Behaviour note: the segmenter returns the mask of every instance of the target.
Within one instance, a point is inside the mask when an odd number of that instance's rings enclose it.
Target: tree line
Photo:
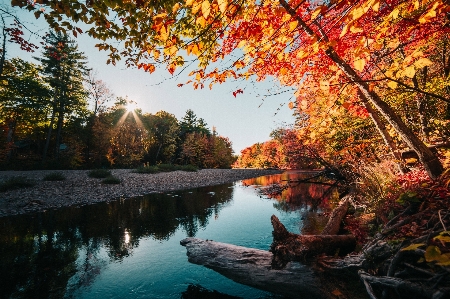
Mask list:
[[[180,121],[170,112],[143,113],[141,109],[131,109],[134,101],[121,97],[115,97],[104,82],[88,67],[87,58],[78,48],[74,40],[64,33],[49,32],[43,39],[43,50],[40,56],[35,57],[36,63],[23,60],[19,58],[5,59],[2,63],[0,90],[0,129],[1,135],[0,152],[0,164],[2,168],[65,168],[69,169],[101,167],[133,167],[147,163],[191,164],[201,168],[229,168],[234,160],[232,144],[228,138],[220,136],[215,129],[209,129],[203,118],[198,118],[192,110],[188,110]]]

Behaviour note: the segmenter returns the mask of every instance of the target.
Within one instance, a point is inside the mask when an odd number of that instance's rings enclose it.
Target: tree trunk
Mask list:
[[[346,198],[341,201],[341,202],[338,207],[333,210],[331,214],[328,222],[324,229],[322,230],[321,235],[337,235],[340,229],[340,228],[342,221],[346,214],[348,210],[349,204],[349,200],[350,199]]]
[[[438,177],[443,171],[443,167],[437,156],[431,152],[423,142],[416,136],[414,134],[395,113],[392,108],[375,93],[370,90],[368,84],[362,80],[356,72],[350,66],[350,65],[343,61],[332,48],[328,48],[326,52],[327,54],[347,76],[352,81],[356,84],[366,100],[373,104],[384,117],[395,129],[405,143],[416,152],[421,162],[424,166],[429,176],[434,179]]]
[[[60,101],[60,106],[58,114],[57,130],[56,139],[56,145],[55,150],[56,158],[59,159],[60,148],[61,140],[61,136],[62,128],[64,120],[64,116],[65,112],[64,113],[65,108],[64,101]]]
[[[300,261],[310,257],[322,254],[331,255],[338,255],[343,256],[353,251],[356,245],[356,238],[352,235],[299,235],[288,232],[284,226],[275,215],[272,215],[271,219],[274,230],[273,233],[273,242],[271,246],[270,251],[274,254],[274,258],[279,262],[295,260]],[[340,218],[339,223],[341,222],[342,218]]]
[[[364,106],[368,112],[375,126],[382,137],[386,145],[389,149],[393,156],[396,161],[397,167],[400,173],[405,174],[408,170],[403,163],[401,157],[401,153],[387,129],[384,123],[381,119],[378,114],[373,108],[367,101],[363,101]],[[360,93],[360,97],[363,97],[362,93]]]
[[[325,53],[343,72],[351,82],[353,82],[358,88],[361,94],[363,95],[362,100],[368,104],[372,104],[393,127],[405,143],[416,152],[425,169],[430,177],[434,179],[438,177],[443,171],[443,167],[437,156],[432,153],[421,140],[414,135],[414,134],[395,113],[393,109],[374,92],[370,90],[368,84],[359,76],[355,70],[336,53],[332,47],[328,47]],[[311,29],[288,3],[284,0],[279,0],[280,3],[293,18],[298,21],[299,26],[310,36],[315,36],[315,32]]]
[[[44,163],[47,157],[47,154],[49,146],[51,136],[53,127],[53,124],[56,112],[56,108],[54,106],[52,113],[49,127],[46,139],[46,141],[43,152],[42,162]]]
[[[294,262],[287,263],[284,269],[276,269],[272,267],[272,252],[228,244],[207,240],[203,240],[195,238],[187,238],[180,241],[181,245],[186,247],[189,262],[207,267],[236,282],[263,290],[279,294],[293,298],[331,298],[332,294],[328,295],[323,291],[319,280],[313,271],[311,267]]]
[[[17,123],[16,119],[11,119],[8,123],[8,127],[7,138],[6,143],[7,141],[7,154],[6,161],[9,162],[12,156],[13,145],[14,135],[16,124]]]
[[[5,21],[2,15],[1,17],[3,25],[2,34],[3,39],[2,42],[2,47],[0,57],[0,77],[4,76],[3,75],[4,66],[5,62],[6,54],[6,42],[7,36],[5,22]]]

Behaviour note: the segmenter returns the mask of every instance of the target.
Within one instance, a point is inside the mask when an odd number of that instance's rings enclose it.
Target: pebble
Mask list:
[[[47,209],[75,205],[81,205],[118,199],[124,199],[151,193],[158,193],[202,187],[234,182],[245,179],[283,172],[279,170],[249,169],[203,169],[196,172],[186,172],[180,171],[151,174],[142,174],[134,173],[128,169],[113,169],[111,174],[120,179],[122,183],[114,185],[102,184],[101,179],[97,179],[88,177],[88,170],[64,170],[60,171],[67,179],[63,181],[42,181],[45,176],[56,171],[51,170],[27,171],[0,171],[0,181],[17,176],[23,176],[36,182],[34,187],[8,191],[0,193],[0,218],[11,215],[43,211]]]

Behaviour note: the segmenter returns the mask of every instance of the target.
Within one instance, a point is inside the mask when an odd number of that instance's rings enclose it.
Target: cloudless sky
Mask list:
[[[204,119],[209,128],[215,127],[219,135],[226,136],[231,140],[235,153],[239,154],[241,150],[257,142],[263,142],[270,139],[270,132],[284,124],[291,124],[294,120],[292,111],[286,106],[294,93],[290,91],[274,96],[264,96],[272,93],[276,93],[280,91],[273,82],[259,82],[254,84],[249,81],[228,82],[220,85],[214,85],[211,91],[208,87],[194,90],[191,84],[178,88],[177,83],[184,83],[189,79],[187,70],[177,77],[171,76],[169,72],[162,67],[152,74],[134,68],[127,68],[122,62],[114,66],[106,64],[107,57],[106,52],[97,50],[95,44],[100,42],[91,38],[86,34],[82,34],[75,39],[81,51],[88,57],[88,66],[97,72],[97,79],[103,80],[114,94],[137,102],[137,106],[145,112],[154,113],[163,110],[173,114],[180,120],[188,109],[192,109],[198,117]],[[42,36],[48,31],[46,22],[41,18],[37,21],[33,14],[24,10],[15,9],[17,15],[28,28]],[[34,62],[33,56],[40,56],[42,48],[33,53],[22,51],[11,43],[7,44],[7,59],[19,56],[23,59]],[[41,39],[33,35],[29,40],[39,46]],[[234,97],[232,92],[240,88],[245,92]],[[26,37],[31,37],[28,31],[24,30]],[[7,19],[7,23],[11,24],[11,19]]]

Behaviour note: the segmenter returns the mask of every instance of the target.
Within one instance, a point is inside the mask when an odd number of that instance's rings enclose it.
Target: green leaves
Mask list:
[[[397,200],[395,201],[401,204],[403,204],[407,202],[420,202],[419,198],[417,197],[417,193],[412,191],[408,191],[406,192],[401,194]]]

